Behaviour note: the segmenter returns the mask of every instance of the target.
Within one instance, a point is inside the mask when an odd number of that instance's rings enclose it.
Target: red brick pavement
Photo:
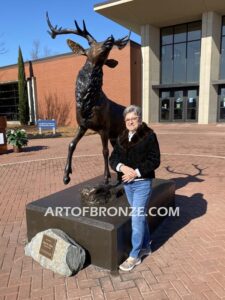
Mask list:
[[[163,224],[153,235],[153,244],[154,252],[132,271],[127,273],[121,271],[116,275],[112,275],[107,271],[91,265],[81,271],[75,277],[65,278],[42,268],[29,257],[24,256],[24,245],[26,237],[25,204],[66,188],[62,182],[62,177],[66,154],[70,138],[31,140],[28,147],[23,153],[15,154],[9,148],[9,153],[0,156],[0,300],[13,299],[81,299],[86,300],[97,299],[173,299],[225,299],[225,198],[224,194],[225,178],[225,125],[212,125],[202,126],[194,124],[164,125],[156,124],[152,126],[157,133],[162,153],[162,162],[160,167],[157,171],[157,177],[164,178],[173,178],[177,183],[176,200],[177,204],[180,208],[181,217],[176,217],[167,218]],[[75,184],[102,174],[103,167],[100,140],[97,134],[83,138],[77,148],[73,162],[74,169],[71,184]],[[197,167],[203,170],[201,175],[197,175]]]

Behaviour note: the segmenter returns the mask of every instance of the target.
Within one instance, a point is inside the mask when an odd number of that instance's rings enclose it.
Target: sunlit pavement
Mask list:
[[[75,277],[65,278],[41,267],[29,257],[24,256],[24,244],[26,240],[25,204],[68,187],[63,185],[62,178],[68,145],[72,138],[62,138],[35,140],[31,140],[24,152],[15,154],[9,146],[8,154],[0,155],[0,300],[13,299],[123,299],[225,299],[225,125],[169,124],[152,125],[157,134],[162,154],[161,165],[156,173],[159,178],[173,178],[176,182],[176,204],[180,209],[180,217],[168,217],[161,226],[153,235],[153,254],[143,260],[143,262],[132,271],[127,273],[121,271],[116,275],[112,275],[107,271],[91,265],[81,271]],[[103,174],[103,160],[101,154],[101,143],[98,135],[83,137],[74,154],[73,165],[73,172],[70,186]]]

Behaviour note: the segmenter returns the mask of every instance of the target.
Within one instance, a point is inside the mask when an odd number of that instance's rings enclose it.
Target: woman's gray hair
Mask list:
[[[126,107],[123,113],[124,119],[128,113],[132,113],[132,112],[136,114],[140,120],[142,117],[142,112],[140,107],[135,105],[131,105],[127,107]]]

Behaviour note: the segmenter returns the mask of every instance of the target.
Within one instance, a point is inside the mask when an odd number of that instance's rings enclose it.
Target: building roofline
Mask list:
[[[1,80],[0,85],[10,84],[18,82],[18,80],[9,80],[7,81],[2,81]]]
[[[134,1],[132,0],[109,0],[107,1],[103,1],[98,3],[93,6],[95,10],[96,7],[96,9],[103,6],[109,6],[118,5],[122,3],[127,2]]]
[[[33,63],[39,62],[42,61],[54,59],[58,57],[60,58],[61,57],[73,55],[73,53],[67,52],[69,53],[64,53],[51,56],[46,57],[33,60],[31,60],[33,59],[24,61],[24,64],[28,64],[29,62],[30,60]],[[3,69],[17,66],[17,63],[14,64],[3,66],[0,67],[0,70]]]
[[[8,68],[14,67],[18,64],[9,64],[11,65],[2,66],[1,65],[0,70]]]
[[[47,61],[50,60],[48,61],[58,58],[60,58],[68,56],[68,57],[70,56],[74,56],[74,53],[72,52],[66,52],[68,53],[64,53],[55,55],[42,58],[33,60],[28,60],[24,62],[25,66],[27,63],[28,65],[30,61],[33,63],[38,63],[43,61]],[[17,66],[17,62],[16,64],[14,64],[3,66],[0,67],[0,70],[11,68],[13,68]],[[135,44],[133,45],[141,46],[140,44],[132,40],[130,40],[130,44]]]

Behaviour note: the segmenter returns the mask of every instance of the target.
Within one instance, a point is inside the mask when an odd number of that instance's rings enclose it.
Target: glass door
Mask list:
[[[183,95],[184,97],[184,91],[182,90],[178,90],[174,91],[173,109],[173,121],[184,121],[184,100]]]
[[[160,121],[171,121],[170,110],[171,105],[170,102],[170,91],[164,91],[161,93],[160,104]]]
[[[171,122],[193,122],[197,121],[198,115],[198,88],[184,88],[179,90],[175,89],[170,89],[161,91],[160,96],[160,121]],[[223,118],[225,118],[225,86],[222,92],[221,88],[221,95],[223,94],[224,101],[221,105],[223,106],[221,114],[223,114]]]
[[[186,120],[189,121],[197,121],[198,105],[198,100],[197,89],[189,89],[187,90],[186,107]]]
[[[219,96],[219,121],[225,121],[225,87],[221,87],[220,89]]]

